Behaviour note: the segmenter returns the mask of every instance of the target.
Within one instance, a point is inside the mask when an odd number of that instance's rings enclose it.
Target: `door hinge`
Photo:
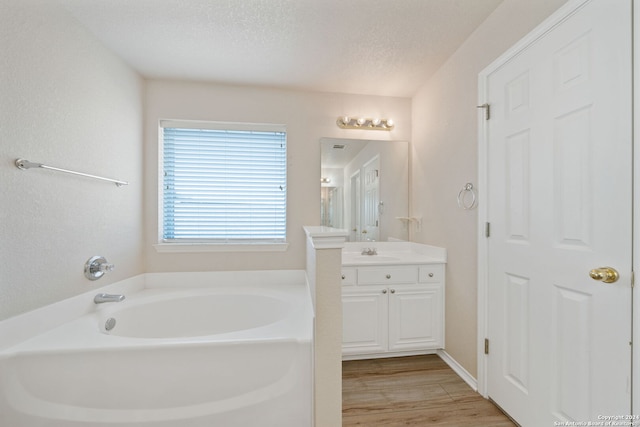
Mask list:
[[[633,289],[635,286],[635,273],[633,270],[631,273],[631,288]]]
[[[485,110],[485,120],[489,120],[490,118],[490,105],[487,103],[477,106],[477,108],[481,108]]]
[[[484,343],[484,354],[487,355],[489,354],[489,339],[487,338],[485,338]]]
[[[487,222],[485,224],[485,237],[490,237],[490,224],[491,223]]]

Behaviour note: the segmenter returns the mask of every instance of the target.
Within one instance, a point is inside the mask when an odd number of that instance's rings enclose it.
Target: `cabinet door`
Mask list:
[[[357,276],[356,269],[352,267],[343,267],[342,270],[342,285],[345,286],[352,286],[356,284],[356,278]]]
[[[442,283],[429,285],[406,285],[389,288],[389,350],[394,351],[421,349],[435,349],[443,347],[443,326],[444,322],[442,306],[443,298],[443,292]]]
[[[388,312],[388,290],[384,287],[373,287],[354,291],[343,290],[342,300],[343,308],[343,354],[358,354],[383,352],[387,350],[388,336],[388,324],[387,320]]]

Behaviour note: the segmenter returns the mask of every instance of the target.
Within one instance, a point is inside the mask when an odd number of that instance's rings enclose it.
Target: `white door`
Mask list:
[[[563,10],[565,18],[552,17],[553,26],[545,25],[528,38],[481,74],[485,100],[490,106],[490,119],[485,122],[487,198],[486,217],[490,225],[487,246],[487,336],[490,350],[486,358],[488,395],[524,427],[551,426],[555,423],[601,421],[598,416],[630,414],[631,350],[632,147],[631,0],[595,0],[570,2]],[[589,278],[590,269],[610,266],[621,274],[615,283],[606,283]]]
[[[379,177],[380,175],[380,156],[376,156],[363,165],[364,184],[363,185],[363,220],[362,241],[366,240],[375,241],[379,240],[379,213],[380,191]]]

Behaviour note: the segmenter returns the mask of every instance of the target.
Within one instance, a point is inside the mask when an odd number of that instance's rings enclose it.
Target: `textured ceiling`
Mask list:
[[[234,84],[292,88],[317,91],[409,97],[420,87],[495,8],[503,0],[107,0],[60,0],[67,9],[108,47],[145,77],[195,80]]]

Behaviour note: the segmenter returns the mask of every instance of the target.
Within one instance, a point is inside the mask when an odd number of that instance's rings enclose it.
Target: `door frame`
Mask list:
[[[484,353],[485,347],[485,338],[488,334],[488,241],[485,235],[488,218],[487,203],[478,203],[478,234],[477,319],[477,388],[481,395],[488,399],[488,383],[487,379],[488,367],[487,358]],[[483,106],[487,101],[487,82],[489,75],[505,65],[538,40],[579,11],[593,0],[570,0],[478,74],[478,105]],[[478,188],[484,191],[484,199],[488,200],[488,127],[485,118],[486,108],[478,108]],[[640,175],[633,173],[633,210],[632,214],[633,240],[632,268],[635,272],[640,264],[640,216],[635,214],[640,210],[635,208],[635,203],[640,200]],[[634,108],[640,104],[640,84],[633,84],[633,144],[634,148],[633,171],[640,165],[640,149],[635,149],[636,141],[640,141],[640,126],[635,126],[635,122],[640,123],[640,108]],[[640,293],[632,290],[632,313],[633,341],[640,343],[640,306]],[[633,31],[634,46],[633,59],[633,74],[634,82],[640,82],[640,31]],[[632,351],[631,369],[632,375],[632,390],[640,390],[639,364],[636,360],[637,351]],[[631,0],[633,7],[633,25],[634,29],[640,22],[640,0]],[[640,393],[632,393],[632,413],[640,410]]]
[[[349,216],[350,220],[349,225],[349,235],[352,242],[356,242],[360,241],[360,235],[362,221],[361,214],[361,200],[362,196],[361,183],[361,174],[360,169],[355,170],[349,178],[350,197],[349,198]]]
[[[633,49],[632,70],[633,82],[633,100],[632,106],[633,128],[632,132],[633,144],[633,164],[632,169],[633,182],[632,223],[633,234],[632,241],[632,266],[635,279],[635,272],[640,270],[640,210],[636,205],[640,200],[640,174],[635,172],[640,170],[640,147],[636,146],[640,138],[640,125],[635,124],[640,122],[640,101],[640,29],[640,0],[632,0],[632,7],[633,18],[632,25]],[[632,413],[639,413],[640,407],[640,366],[637,347],[640,343],[640,296],[640,292],[635,292],[635,288],[632,288],[632,338],[633,342],[631,368],[632,378],[631,382],[632,398]]]

